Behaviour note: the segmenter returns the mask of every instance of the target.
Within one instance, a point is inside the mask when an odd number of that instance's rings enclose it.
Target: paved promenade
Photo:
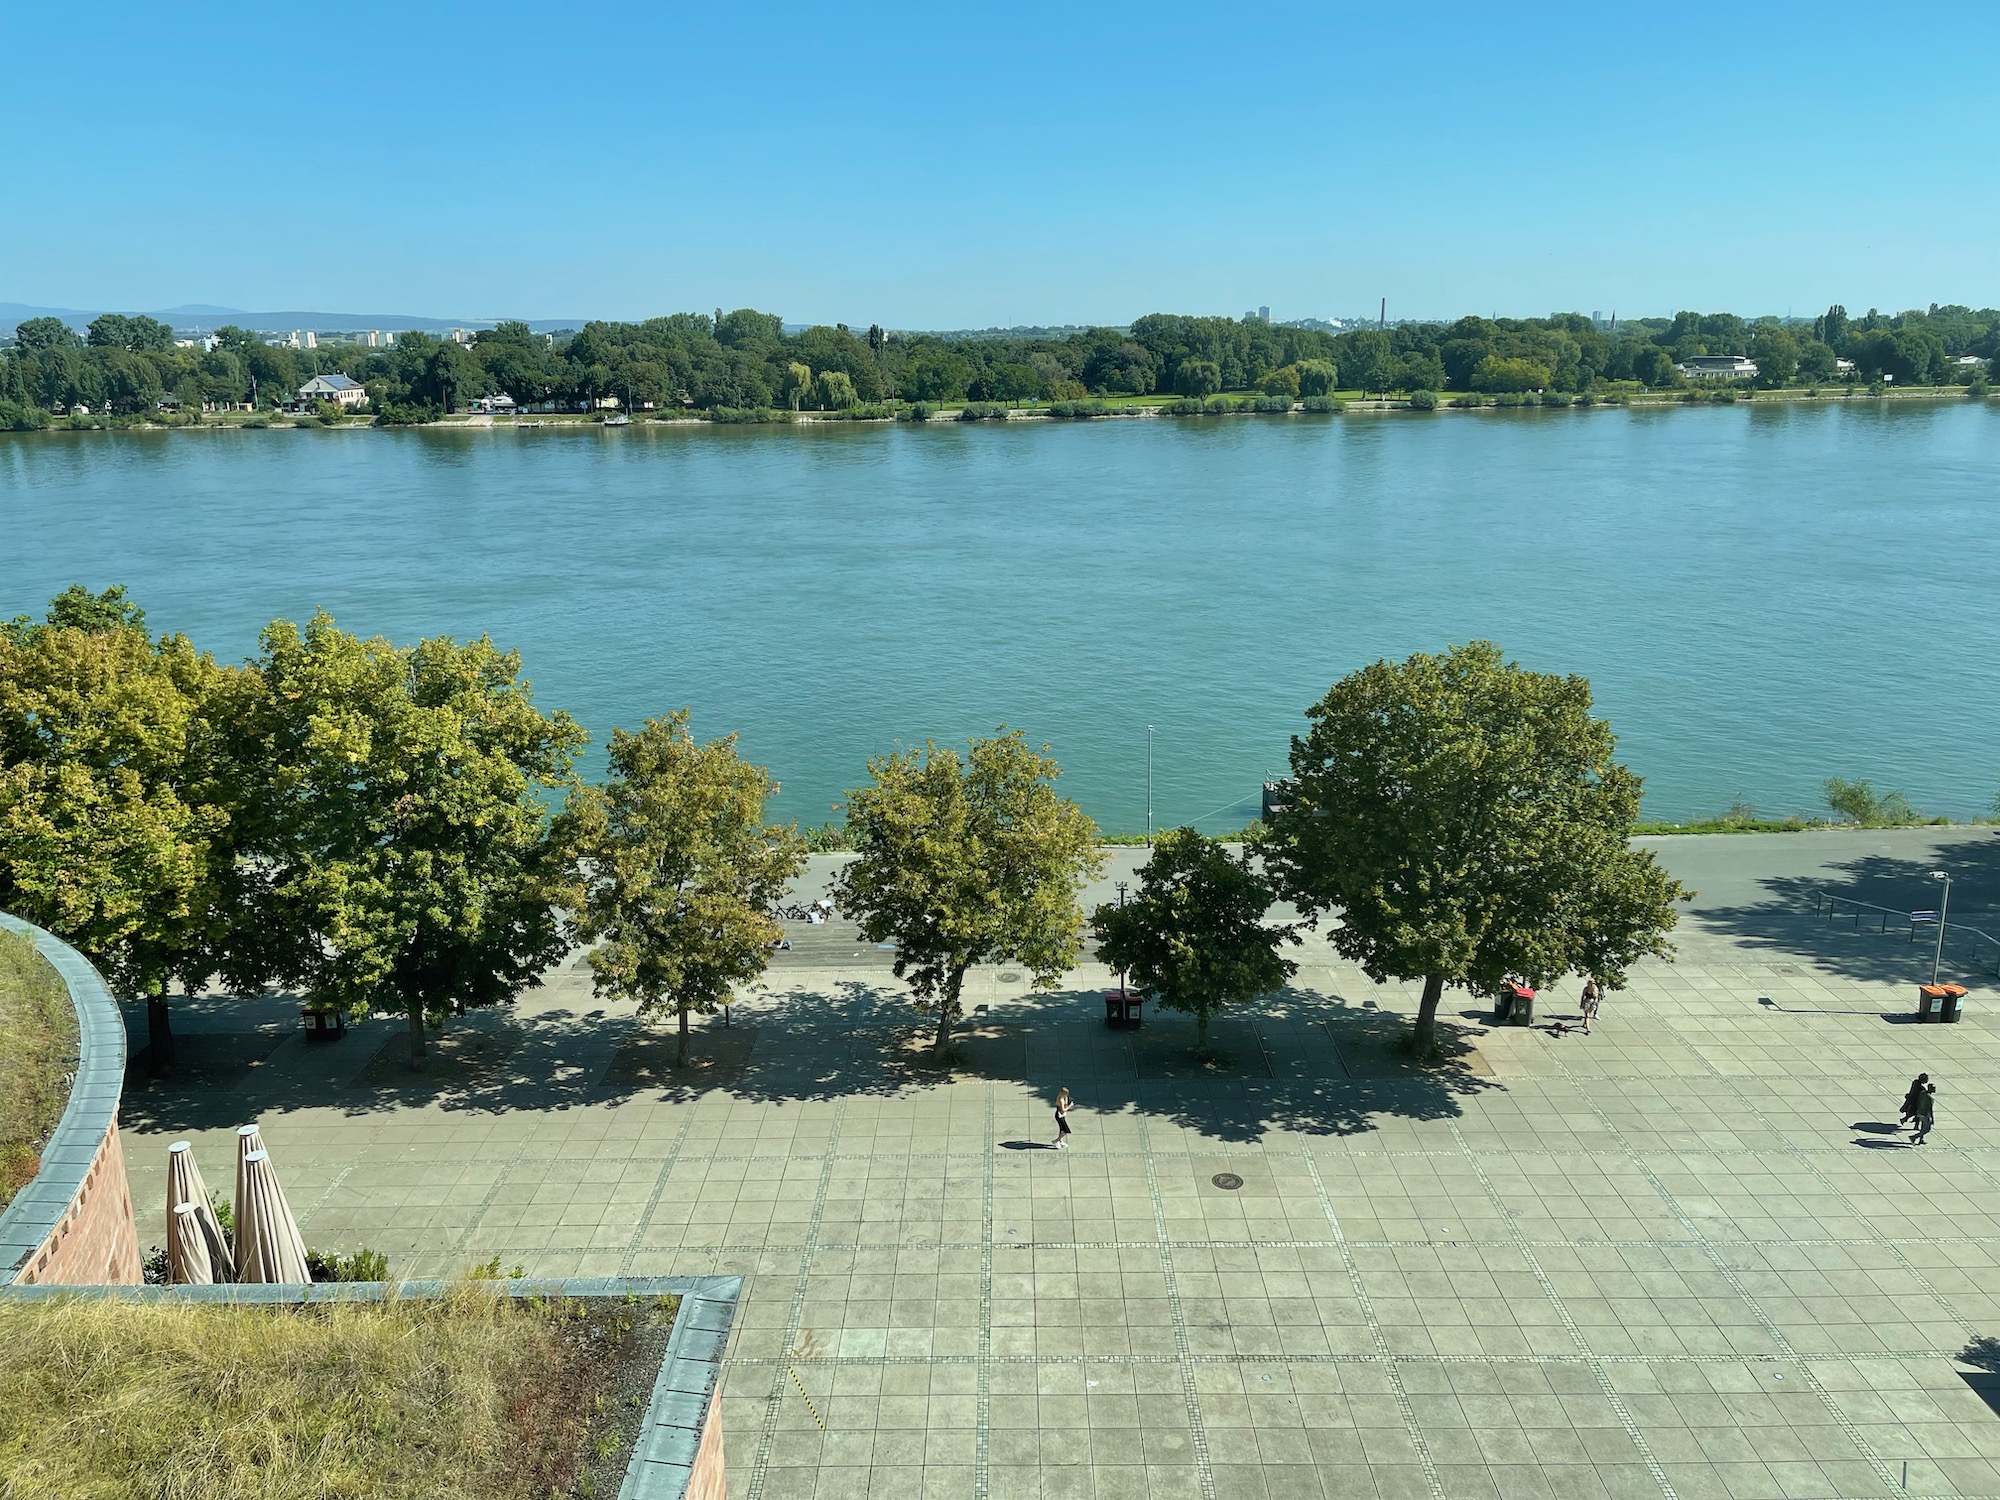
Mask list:
[[[1999,1495],[2000,1247],[2000,999],[1993,948],[1966,933],[1946,966],[1973,984],[1969,1020],[1953,1029],[1910,1024],[1929,954],[1899,928],[1832,926],[1801,913],[1813,884],[1900,909],[1936,904],[1929,868],[1955,871],[1954,913],[2000,936],[2000,835],[1960,831],[1674,840],[1668,863],[1702,889],[1674,965],[1648,964],[1590,1037],[1487,1026],[1461,994],[1445,1001],[1466,1048],[1456,1069],[1412,1072],[1389,1047],[1415,991],[1374,985],[1314,941],[1294,988],[1216,1030],[1226,1066],[1193,1063],[1187,1023],[1150,1017],[1140,1032],[1107,1032],[1089,967],[1061,994],[1031,997],[1015,970],[980,972],[957,1068],[935,1072],[883,954],[839,924],[805,930],[761,996],[698,1032],[698,1067],[674,1071],[671,1035],[645,1036],[624,1008],[600,1007],[574,960],[513,1010],[455,1025],[427,1082],[374,1060],[398,1028],[374,1021],[340,1042],[307,1046],[283,1002],[193,1002],[182,1008],[186,1077],[127,1097],[127,1146],[143,1237],[162,1237],[165,1144],[192,1135],[211,1183],[229,1181],[229,1129],[258,1117],[310,1244],[385,1251],[398,1274],[432,1274],[492,1258],[540,1274],[745,1274],[750,1286],[726,1372],[724,1416],[733,1500],[852,1496],[1212,1500],[1380,1495],[1385,1500],[1757,1500],[1816,1496]],[[1923,1147],[1893,1130],[1900,1093],[1918,1070],[1939,1078],[1938,1128]],[[1074,1150],[1050,1150],[1052,1094],[1064,1084],[1081,1100]],[[1570,986],[1537,1019],[1574,1014]]]

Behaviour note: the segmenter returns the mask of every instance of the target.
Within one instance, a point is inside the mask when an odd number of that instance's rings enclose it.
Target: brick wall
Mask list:
[[[711,1394],[702,1436],[683,1500],[726,1500],[726,1478],[724,1474],[720,1382]]]
[[[142,1263],[119,1133],[114,1122],[106,1131],[82,1183],[57,1224],[17,1275],[18,1284],[142,1284]]]

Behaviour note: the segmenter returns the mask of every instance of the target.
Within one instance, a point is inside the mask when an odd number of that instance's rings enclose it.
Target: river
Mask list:
[[[1821,811],[1822,778],[1864,776],[1938,814],[1981,815],[2000,788],[2000,628],[1990,601],[2000,557],[2000,405],[1905,402],[917,426],[55,433],[0,436],[0,611],[33,614],[70,581],[128,584],[152,621],[232,660],[252,653],[263,622],[328,609],[348,628],[397,638],[485,632],[522,654],[541,704],[568,709],[596,734],[687,704],[700,735],[730,732],[785,785],[777,811],[816,824],[876,753],[929,738],[955,742],[1005,723],[1054,748],[1069,792],[1110,830],[1142,828],[1151,724],[1153,821],[1224,830],[1255,814],[1259,782],[1280,771],[1305,706],[1365,661],[1486,636],[1532,668],[1585,674],[1645,787],[1649,816],[1686,820],[1748,801],[1764,816]]]

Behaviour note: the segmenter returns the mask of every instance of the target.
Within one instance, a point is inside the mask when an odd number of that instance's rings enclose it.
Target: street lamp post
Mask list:
[[[1941,965],[1942,949],[1944,944],[1951,880],[1947,872],[1941,870],[1931,872],[1931,878],[1942,882],[1944,888],[1940,906],[1931,983],[1936,986]]]
[[[1146,842],[1149,849],[1152,844],[1152,788],[1153,726],[1149,724],[1147,728],[1146,791]]]

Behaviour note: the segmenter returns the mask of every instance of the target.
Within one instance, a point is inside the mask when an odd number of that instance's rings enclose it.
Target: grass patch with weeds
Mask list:
[[[108,1500],[386,1500],[390,1497],[481,1500],[616,1493],[678,1299],[584,1302],[513,1299],[464,1282],[435,1299],[277,1306],[62,1300],[0,1304],[0,1466],[8,1495]]]
[[[62,980],[26,937],[0,928],[0,1208],[38,1173],[41,1151],[64,1110],[79,1040],[75,1014]]]

